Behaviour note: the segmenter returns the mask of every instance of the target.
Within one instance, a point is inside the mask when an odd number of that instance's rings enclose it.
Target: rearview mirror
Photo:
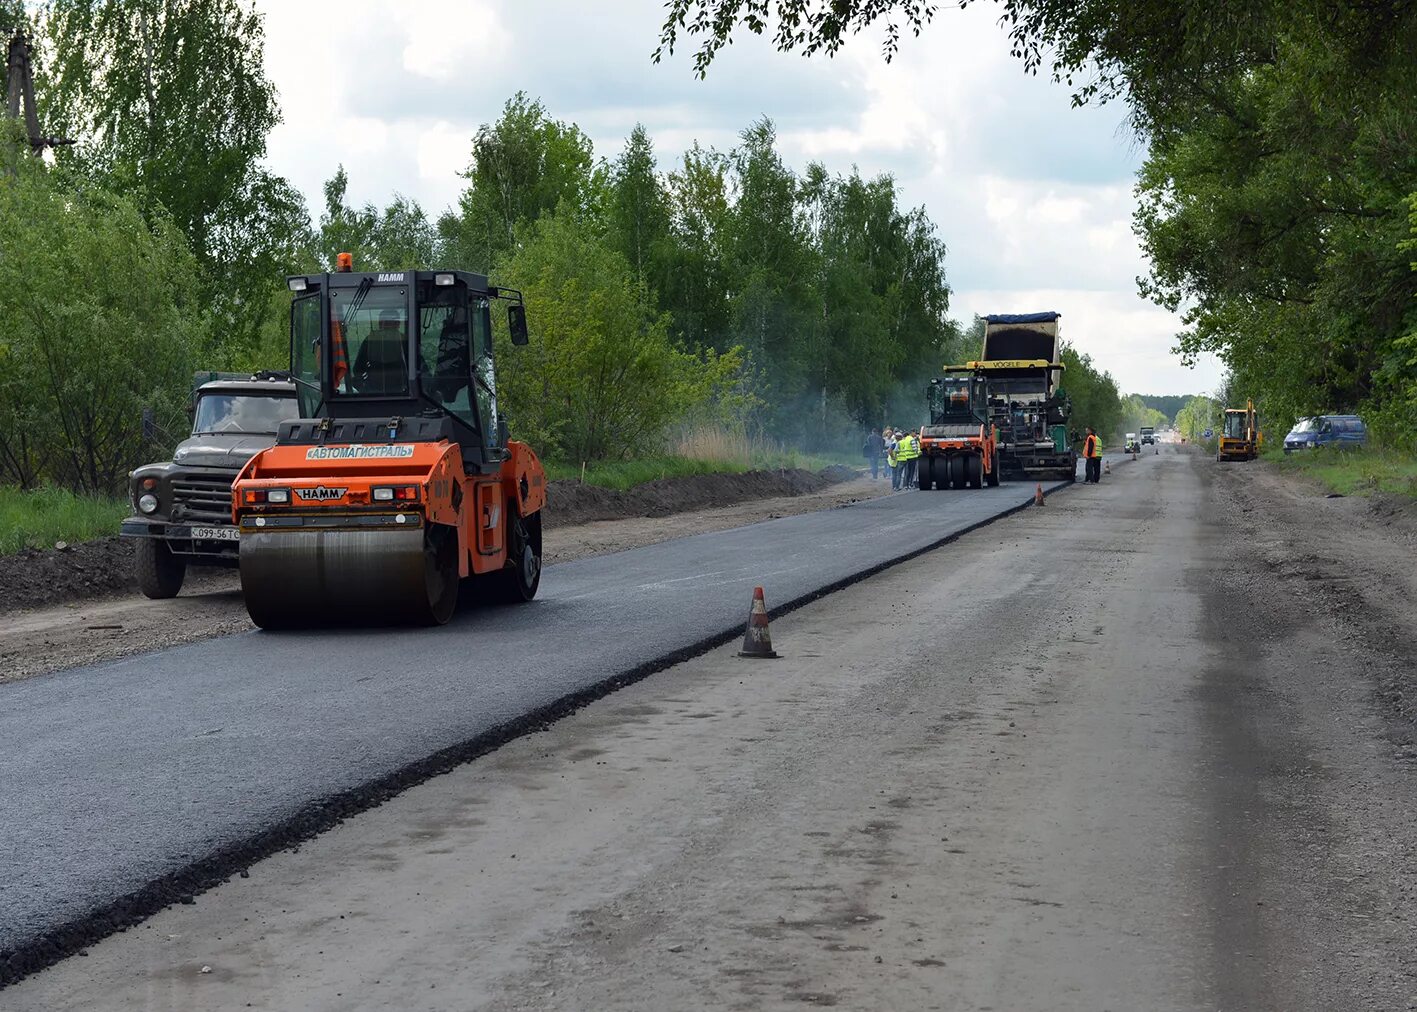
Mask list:
[[[497,445],[505,447],[509,439],[509,425],[505,417],[499,417],[497,421]]]
[[[529,344],[529,340],[524,303],[514,303],[508,306],[508,323],[510,338],[513,345],[522,346]]]

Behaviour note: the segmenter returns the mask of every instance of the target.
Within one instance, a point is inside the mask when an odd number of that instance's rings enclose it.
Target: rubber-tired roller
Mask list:
[[[233,511],[240,533],[241,583],[248,611],[255,624],[269,629],[342,624],[441,624],[450,620],[464,583],[473,579],[490,598],[523,603],[534,598],[540,582],[545,472],[531,447],[508,438],[496,406],[490,302],[506,298],[512,344],[526,344],[527,330],[520,293],[491,287],[484,276],[458,271],[353,272],[346,253],[336,273],[291,277],[291,373],[301,401],[301,419],[282,423],[275,445],[252,458],[233,485]]]

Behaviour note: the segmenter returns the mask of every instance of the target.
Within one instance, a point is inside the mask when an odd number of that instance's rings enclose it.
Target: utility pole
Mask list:
[[[39,155],[46,148],[75,144],[75,140],[42,135],[34,95],[31,61],[32,48],[22,31],[17,30],[9,40],[7,62],[7,115],[18,120],[23,109],[26,136],[34,154]]]

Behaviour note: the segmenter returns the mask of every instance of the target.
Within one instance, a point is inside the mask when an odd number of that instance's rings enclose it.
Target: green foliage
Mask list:
[[[40,54],[36,84],[45,130],[80,140],[78,147],[58,149],[59,163],[135,200],[151,220],[169,219],[177,226],[202,269],[195,280],[215,321],[199,353],[205,358],[222,354],[217,345],[226,340],[247,353],[269,323],[267,292],[274,274],[281,275],[309,256],[310,229],[303,198],[285,181],[262,168],[268,132],[280,120],[276,94],[263,66],[264,34],[259,13],[241,0],[58,0],[38,10]]]
[[[11,176],[0,176],[0,480],[28,488],[45,479],[91,493],[115,492],[129,468],[143,456],[142,411],[152,409],[158,422],[178,427],[192,365],[191,348],[209,325],[194,299],[196,267],[179,232],[164,217],[144,216],[134,202],[87,183],[70,183],[26,157]]]
[[[1187,359],[1213,351],[1229,366],[1237,392],[1263,403],[1270,418],[1359,409],[1388,437],[1410,439],[1417,428],[1417,277],[1412,268],[1411,217],[1417,210],[1417,7],[1403,0],[1324,4],[1239,0],[1221,5],[1205,0],[1000,0],[1001,20],[1009,29],[1012,50],[1032,73],[1045,68],[1074,88],[1074,103],[1122,99],[1150,152],[1140,175],[1135,227],[1152,265],[1141,291],[1185,319],[1177,350]],[[755,33],[772,32],[779,49],[831,53],[867,24],[886,22],[888,58],[903,28],[918,32],[936,13],[936,5],[915,0],[670,0],[661,38],[661,53],[686,36],[700,40],[695,62],[700,74],[739,26]]]
[[[432,269],[438,260],[440,239],[437,230],[429,221],[418,203],[397,194],[382,212],[370,202],[357,209],[347,204],[348,176],[342,164],[324,186],[326,205],[316,242],[317,258],[316,270],[333,270],[338,252],[350,252],[357,270]]]
[[[730,404],[739,414],[726,422],[758,435],[816,449],[855,445],[857,426],[915,423],[923,410],[923,387],[959,346],[959,327],[949,320],[943,245],[923,209],[903,210],[891,177],[831,176],[821,165],[810,165],[800,177],[781,158],[772,121],[760,119],[742,132],[739,145],[726,154],[694,146],[672,172],[659,174],[648,133],[636,126],[618,157],[603,171],[594,170],[590,144],[576,127],[551,120],[542,105],[520,94],[508,103],[498,123],[480,128],[459,212],[440,221],[447,261],[483,250],[520,258],[524,225],[549,216],[552,197],[560,197],[558,216],[627,262],[650,315],[660,314],[675,347],[701,357],[734,356],[733,395],[709,398],[719,417]],[[536,408],[546,416],[541,431],[554,438],[553,416],[563,408],[543,399]],[[541,424],[519,407],[521,425]],[[533,322],[543,310],[528,298]],[[689,422],[706,420],[692,411]]]
[[[1176,415],[1175,424],[1177,429],[1186,440],[1193,443],[1203,442],[1203,433],[1208,429],[1218,431],[1223,415],[1223,406],[1213,398],[1204,396],[1191,396]]]
[[[668,279],[666,274],[668,248],[670,239],[668,199],[658,177],[652,142],[642,125],[637,124],[627,140],[625,148],[610,169],[608,197],[605,208],[608,237],[611,244],[630,264],[639,278],[655,290],[662,291]]]
[[[1367,496],[1379,492],[1417,498],[1417,457],[1410,452],[1391,448],[1345,449],[1332,446],[1286,455],[1281,452],[1267,453],[1266,457],[1287,472],[1303,474],[1316,480],[1332,491],[1345,495]]]
[[[77,495],[64,489],[47,486],[27,491],[0,485],[0,556],[13,554],[28,548],[49,548],[61,541],[72,543],[116,535],[120,522],[131,510],[127,499],[103,496]]]
[[[460,198],[457,212],[443,215],[438,226],[448,254],[447,261],[471,270],[485,270],[512,247],[518,224],[532,221],[564,204],[577,212],[589,210],[604,184],[594,169],[591,142],[577,126],[550,119],[541,101],[531,101],[523,91],[507,101],[499,121],[480,127],[472,143],[472,161],[464,176],[470,183]]]
[[[1166,424],[1172,424],[1177,414],[1189,399],[1191,395],[1152,395],[1141,394],[1133,396],[1143,405],[1160,412],[1166,419]]]
[[[1077,351],[1064,341],[1061,352],[1061,358],[1065,368],[1062,378],[1062,385],[1072,402],[1073,412],[1070,424],[1075,443],[1079,445],[1087,427],[1092,427],[1104,441],[1119,435],[1123,431],[1124,409],[1121,396],[1116,383],[1110,373],[1098,370],[1089,355]]]
[[[579,460],[635,456],[660,451],[669,425],[728,392],[742,363],[735,352],[696,354],[680,349],[670,337],[668,318],[655,310],[648,292],[627,261],[570,206],[565,206],[523,230],[516,250],[497,271],[499,280],[521,289],[534,312],[530,314],[532,344],[515,350],[498,341],[503,363],[514,363],[502,371],[498,392],[516,434],[532,440],[548,456]]]
[[[1168,425],[1170,420],[1164,412],[1148,406],[1135,394],[1122,399],[1122,419],[1120,427],[1123,431],[1137,432],[1144,427],[1158,428]]]

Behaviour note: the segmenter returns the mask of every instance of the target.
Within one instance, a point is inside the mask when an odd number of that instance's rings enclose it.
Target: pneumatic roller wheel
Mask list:
[[[952,489],[965,489],[967,480],[965,466],[965,458],[959,454],[949,459],[949,484]]]
[[[934,488],[933,458],[929,456],[921,456],[919,463],[917,481],[917,488],[923,491]]]
[[[991,455],[991,467],[989,472],[986,477],[987,484],[991,487],[998,487],[1000,483],[1000,462],[997,450]]]
[[[983,459],[981,454],[971,454],[965,458],[965,469],[969,487],[976,490],[983,488]]]

